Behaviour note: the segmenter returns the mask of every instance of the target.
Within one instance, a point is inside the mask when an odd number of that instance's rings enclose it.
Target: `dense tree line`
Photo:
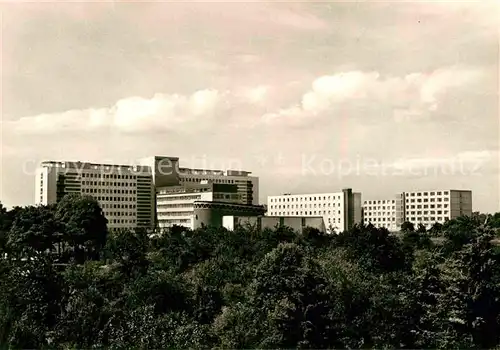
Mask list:
[[[152,238],[142,231],[107,232],[106,221],[97,202],[90,197],[68,196],[56,206],[16,208],[9,211],[0,206],[0,314],[0,345],[13,348],[348,348],[493,348],[498,346],[500,334],[500,257],[493,240],[500,227],[500,215],[463,217],[429,229],[405,224],[399,236],[371,226],[359,226],[338,235],[325,235],[314,229],[298,234],[287,228],[258,231],[250,227],[230,231],[220,228],[208,228],[192,231],[177,227]]]

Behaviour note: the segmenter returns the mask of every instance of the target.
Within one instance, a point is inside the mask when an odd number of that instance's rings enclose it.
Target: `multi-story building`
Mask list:
[[[430,228],[434,223],[443,223],[449,220],[465,215],[472,215],[472,192],[469,190],[432,190],[426,191],[404,192],[397,195],[393,199],[379,200],[365,200],[363,204],[363,219],[365,224],[371,223],[378,227],[385,227],[392,231],[396,231],[400,230],[401,224],[406,221],[413,223],[414,225],[423,224],[426,228]]]
[[[188,186],[198,184],[203,181],[206,181],[218,184],[230,184],[236,186],[238,194],[241,194],[241,201],[243,204],[258,205],[259,183],[259,178],[254,176],[250,176],[251,172],[240,170],[229,170],[191,169],[180,166],[178,157],[155,156],[140,160],[140,164],[149,166],[153,169],[154,177],[153,182],[157,188],[172,186]]]
[[[131,228],[138,227],[153,228],[173,222],[187,224],[188,217],[179,214],[177,218],[173,213],[193,210],[192,209],[165,212],[163,204],[168,198],[181,197],[175,205],[192,205],[190,198],[194,196],[199,200],[225,202],[229,200],[233,203],[252,206],[258,204],[258,177],[251,176],[249,171],[193,169],[179,167],[179,158],[173,157],[156,156],[142,159],[135,165],[100,164],[64,161],[60,162],[51,161],[43,162],[37,170],[35,182],[35,204],[56,204],[66,193],[79,193],[92,196],[98,200],[108,220],[108,228]],[[163,221],[159,223],[157,212],[157,202],[162,204],[159,213]],[[170,218],[165,218],[167,212]]]
[[[403,221],[402,202],[401,195],[397,195],[391,199],[365,200],[363,204],[363,219],[365,224],[371,223],[375,226],[381,228],[386,228],[390,231],[398,231]]]
[[[269,196],[267,202],[267,216],[313,217],[322,216],[326,226],[328,232],[341,232],[347,230],[357,223],[362,223],[361,193],[352,192],[352,189],[345,189],[340,192],[309,194],[287,194],[276,196]]]
[[[78,193],[91,196],[98,200],[108,221],[108,228],[152,227],[154,220],[154,191],[151,178],[151,170],[147,167],[122,165],[100,164],[76,162],[63,162],[48,161],[42,162],[36,173],[35,204],[55,204],[67,193]]]
[[[212,183],[205,180],[197,184],[190,183],[182,186],[173,186],[158,188],[156,196],[157,198],[157,215],[158,227],[161,229],[175,225],[183,226],[194,230],[195,220],[195,213],[194,211],[195,203],[199,201],[208,202],[214,202],[240,204],[245,204],[246,201],[238,191],[237,185],[229,184]]]

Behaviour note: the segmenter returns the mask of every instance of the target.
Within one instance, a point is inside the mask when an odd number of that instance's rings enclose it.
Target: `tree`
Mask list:
[[[427,249],[432,246],[432,242],[430,236],[427,232],[426,227],[420,223],[416,231],[412,230],[407,230],[403,231],[403,239],[402,237],[403,242],[408,248],[413,249]]]
[[[500,341],[500,253],[494,242],[496,215],[464,217],[451,220],[439,229],[444,237],[444,246],[433,246],[421,225],[416,230],[408,224],[402,235],[393,235],[372,225],[358,225],[338,235],[325,235],[308,227],[300,233],[284,226],[260,231],[253,227],[239,227],[233,232],[214,227],[191,230],[175,227],[152,239],[142,230],[113,231],[107,234],[102,212],[94,199],[69,195],[61,205],[20,208],[6,212],[0,205],[0,226],[6,240],[4,248],[12,249],[11,259],[0,259],[0,347],[29,348],[298,348],[404,348],[498,348]],[[68,264],[59,264],[59,257],[48,253],[52,246],[65,243],[66,252],[76,258]]]
[[[99,259],[101,252],[105,246],[107,234],[107,221],[96,199],[90,196],[82,196],[78,194],[67,194],[57,205],[55,215],[56,219],[62,223],[64,232],[64,239],[66,244],[73,249],[75,253],[74,257],[79,263],[83,263],[87,259]]]
[[[474,347],[483,348],[491,348],[499,343],[499,335],[497,330],[500,325],[500,302],[497,297],[500,292],[500,256],[494,249],[491,243],[493,232],[483,227],[479,227],[473,235],[477,238],[463,246],[461,250],[453,252],[443,267],[443,275],[447,285],[446,292],[442,295],[440,308],[446,312],[446,318],[443,323],[455,337],[456,341],[462,342],[472,342]],[[466,343],[461,346],[469,345]]]
[[[401,231],[404,232],[413,232],[415,229],[413,223],[406,221],[402,223],[401,227]]]
[[[146,232],[138,229],[134,230],[120,230],[108,234],[105,249],[105,253],[104,255],[108,261],[119,264],[121,270],[128,278],[135,276],[137,277],[143,275],[147,270],[149,263],[147,256],[149,242],[148,237]]]
[[[405,247],[399,239],[390,235],[388,230],[384,228],[377,228],[370,224],[366,226],[357,225],[350,230],[342,233],[337,236],[337,245],[346,248],[346,256],[350,259],[357,261],[366,268],[374,272],[384,272],[401,270],[406,269],[410,266],[411,261],[411,257],[405,249]]]
[[[2,309],[9,312],[3,315],[2,325],[8,332],[0,339],[3,344],[7,343],[11,346],[18,348],[40,348],[48,345],[48,331],[57,325],[57,318],[60,313],[63,293],[61,280],[48,256],[42,256],[35,261],[29,260],[25,261],[19,260],[12,262],[10,272],[7,278],[2,281],[3,288],[8,288],[8,294],[2,293]]]
[[[438,236],[442,233],[443,225],[437,222],[435,222],[432,226],[429,231],[432,236]]]
[[[254,308],[263,312],[262,316],[266,329],[263,333],[258,347],[278,347],[283,348],[296,347],[319,348],[328,347],[329,337],[333,335],[328,330],[328,296],[324,293],[326,282],[321,276],[319,266],[305,255],[305,251],[295,244],[287,243],[280,243],[277,248],[273,249],[256,268],[254,279],[249,287],[249,294],[250,302]]]
[[[419,223],[417,230],[417,232],[421,234],[425,234],[427,231],[426,226],[421,223]]]
[[[57,221],[52,208],[47,206],[40,206],[36,207],[30,206],[17,213],[8,235],[6,246],[8,253],[20,258],[32,258],[54,249],[54,245],[58,242],[58,234],[62,227]]]
[[[447,221],[443,226],[443,234],[445,239],[444,248],[446,254],[450,254],[455,251],[459,251],[463,246],[472,242],[476,239],[479,231],[477,230],[483,223],[479,221],[477,217],[462,216],[452,220]]]

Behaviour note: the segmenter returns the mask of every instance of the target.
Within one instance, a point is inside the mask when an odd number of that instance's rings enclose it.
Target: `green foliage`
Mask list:
[[[401,270],[408,268],[411,258],[405,250],[404,246],[399,239],[390,235],[388,230],[384,228],[376,228],[370,224],[366,226],[357,225],[350,230],[342,233],[337,236],[337,245],[345,248],[349,259],[356,260],[367,269],[374,272],[385,272]]]
[[[401,227],[401,231],[404,232],[413,232],[415,230],[414,225],[413,223],[406,221],[402,223]]]
[[[430,230],[405,224],[401,237],[392,235],[386,230],[369,226],[357,226],[338,235],[326,235],[310,227],[300,234],[286,227],[258,231],[255,227],[237,228],[234,232],[208,227],[194,231],[175,227],[154,238],[140,230],[107,232],[105,219],[97,203],[89,197],[67,196],[58,206],[18,208],[8,211],[0,206],[1,251],[8,254],[6,259],[0,259],[0,345],[4,348],[189,348],[404,348],[498,348],[500,341],[500,256],[493,240],[497,234],[499,215],[480,215],[448,221],[444,226],[434,225]],[[431,243],[430,235],[443,238],[441,243]]]
[[[107,232],[107,221],[96,199],[90,196],[81,196],[78,194],[68,194],[58,203],[55,209],[55,218],[62,223],[64,232],[65,239],[70,246],[74,247],[77,253],[76,258],[80,263],[87,259],[99,259],[101,251],[105,247]]]

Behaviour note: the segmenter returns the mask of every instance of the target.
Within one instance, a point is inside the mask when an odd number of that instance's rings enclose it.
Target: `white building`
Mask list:
[[[315,217],[319,216],[323,217],[325,226],[329,232],[333,231],[338,233],[349,229],[355,224],[363,222],[362,221],[361,193],[355,193],[350,189],[345,189],[341,192],[322,193],[310,194],[287,194],[276,196],[269,196],[267,202],[267,216]]]
[[[372,223],[375,227],[382,228],[386,228],[390,231],[398,231],[403,221],[401,196],[396,196],[392,199],[365,200],[363,203],[363,219],[365,224]]]
[[[35,186],[35,204],[52,204],[58,202],[66,193],[79,193],[92,196],[98,200],[108,221],[108,228],[128,228],[141,227],[154,228],[158,222],[156,212],[157,191],[162,189],[158,196],[160,202],[167,201],[166,188],[179,192],[186,188],[195,188],[203,181],[219,186],[231,185],[230,199],[235,203],[252,205],[258,203],[258,177],[250,176],[248,171],[195,169],[181,168],[177,157],[155,156],[139,160],[138,165],[121,165],[88,163],[63,161],[59,162],[53,161],[42,162],[36,173]],[[218,194],[204,194],[197,200],[207,200],[209,195],[211,200],[224,201],[224,198],[217,198],[225,192],[220,188]],[[164,218],[164,222],[175,222],[191,225],[186,217],[171,217],[174,221]],[[188,198],[193,195],[183,194],[177,194]],[[163,212],[158,216],[164,216],[168,214]],[[162,203],[161,210],[165,209]],[[170,203],[181,205],[182,203]],[[171,210],[169,216],[173,215]]]
[[[427,228],[431,228],[434,223],[443,223],[448,220],[456,218],[463,215],[472,215],[472,192],[469,190],[449,190],[435,190],[408,192],[404,192],[396,195],[394,199],[378,200],[366,200],[363,204],[363,219],[365,224],[371,223],[378,227],[385,227],[392,231],[396,231],[400,230],[401,224],[406,221],[413,223],[416,226],[421,223]]]
[[[108,228],[152,227],[154,220],[154,190],[152,186],[151,171],[148,167],[120,165],[86,163],[76,162],[60,162],[49,161],[42,162],[36,173],[35,204],[55,204],[67,193],[78,193],[91,196],[98,200],[108,221]]]
[[[192,169],[179,166],[179,158],[175,157],[157,156],[141,159],[140,165],[146,165],[154,169],[154,177],[153,182],[157,188],[172,186],[189,186],[197,184],[203,181],[216,184],[227,184],[236,185],[238,192],[241,196],[242,204],[254,205],[258,205],[259,189],[259,178],[254,176],[250,176],[251,172],[240,170],[228,170]]]
[[[194,205],[195,201],[213,201],[213,192],[206,192],[204,188],[187,190],[185,189],[179,189],[179,191],[161,190],[157,191],[157,215],[158,227],[161,229],[175,225],[182,226],[193,229],[194,225]]]

